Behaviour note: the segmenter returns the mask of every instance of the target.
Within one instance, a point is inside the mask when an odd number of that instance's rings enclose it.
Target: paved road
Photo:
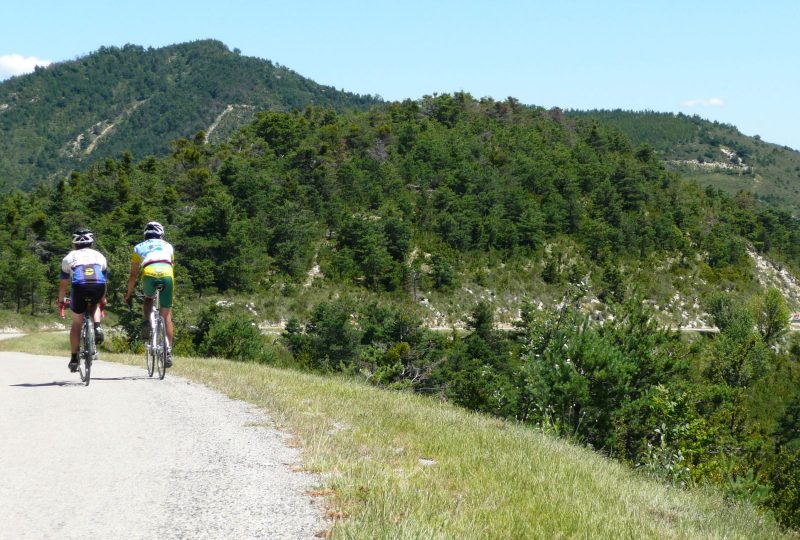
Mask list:
[[[271,428],[269,419],[252,407],[217,394],[200,385],[168,375],[164,381],[147,378],[144,369],[99,361],[93,368],[91,385],[85,388],[66,368],[67,359],[0,351],[0,539],[37,538],[310,538],[326,528],[320,504],[306,494],[316,484],[314,477],[291,471],[301,457],[285,445],[287,436]]]

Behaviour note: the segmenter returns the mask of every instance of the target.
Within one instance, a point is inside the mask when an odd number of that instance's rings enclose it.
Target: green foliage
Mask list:
[[[388,290],[394,290],[400,285],[402,273],[401,264],[404,258],[405,253],[404,249],[389,245],[384,220],[367,217],[355,216],[343,222],[337,241],[337,252],[347,255],[337,259],[337,273],[342,276],[363,281],[370,288],[382,288]],[[392,247],[399,257],[399,262],[389,251]],[[405,250],[409,246],[406,241]]]
[[[423,328],[420,319],[401,307],[374,302],[358,305],[346,298],[319,303],[314,309],[308,323],[303,327],[297,319],[290,319],[281,338],[283,342],[300,364],[315,370],[352,372],[359,371],[375,384],[400,388],[408,388],[428,384],[432,363],[440,356],[441,339],[430,331]]]
[[[712,185],[733,195],[743,191],[749,197],[763,201],[774,207],[796,215],[800,206],[800,197],[794,187],[800,170],[800,151],[785,146],[763,142],[759,136],[748,137],[731,125],[705,120],[698,116],[648,111],[595,110],[591,111],[568,111],[567,116],[574,119],[593,120],[620,130],[638,147],[637,156],[645,160],[655,157],[664,161],[669,168],[680,172],[702,186]]]
[[[756,322],[758,330],[765,343],[771,344],[787,333],[789,326],[789,320],[790,312],[782,293],[773,287],[767,290],[763,299],[756,307]]]
[[[264,361],[265,339],[258,328],[255,321],[250,317],[246,317],[241,313],[217,312],[215,316],[209,320],[204,321],[208,326],[207,331],[202,333],[202,338],[197,349],[199,353],[205,356],[215,356],[234,360],[247,361]]]
[[[800,390],[787,404],[783,413],[778,420],[778,424],[773,434],[779,447],[786,447],[792,449],[800,449]]]
[[[633,148],[615,131],[595,122],[570,123],[545,111],[458,94],[382,106],[367,113],[341,113],[313,106],[301,112],[264,111],[225,145],[207,145],[202,134],[174,141],[170,156],[136,163],[131,152],[72,174],[51,188],[43,184],[28,194],[4,194],[0,208],[6,242],[0,244],[4,261],[19,261],[24,273],[0,266],[0,304],[35,309],[49,293],[47,270],[67,247],[64,238],[76,225],[91,225],[115,267],[126,266],[128,246],[136,241],[134,231],[150,218],[166,222],[169,238],[179,249],[181,291],[204,295],[240,290],[257,292],[278,281],[304,282],[315,260],[330,282],[344,282],[400,297],[408,289],[427,288],[449,295],[461,288],[464,271],[475,261],[542,259],[542,280],[556,289],[591,278],[604,302],[619,302],[626,292],[620,269],[654,255],[685,253],[694,245],[708,253],[711,280],[744,280],[749,276],[747,241],[794,265],[800,261],[800,226],[788,217],[740,197],[734,200],[714,190],[701,191],[674,178],[656,162],[652,152]]]
[[[685,372],[685,366],[675,358],[676,349],[680,349],[680,341],[673,335],[656,327],[640,301],[630,301],[615,312],[616,320],[601,328],[589,323],[588,318],[568,303],[556,312],[534,316],[525,324],[523,382],[520,401],[525,405],[520,415],[535,423],[556,421],[560,431],[580,438],[599,448],[625,448],[626,457],[635,461],[641,449],[635,439],[653,435],[639,430],[639,435],[630,434],[632,427],[620,427],[631,412],[643,409],[640,400],[652,399],[653,390]],[[619,435],[635,441],[618,440]]]
[[[772,473],[771,479],[773,491],[768,504],[775,514],[780,523],[787,527],[800,529],[800,449],[784,450],[776,458],[777,465]]]
[[[754,320],[744,311],[741,316],[737,317],[729,327],[722,331],[719,338],[711,349],[711,355],[707,375],[712,381],[724,384],[732,388],[743,388],[748,387],[766,375],[772,356],[767,346],[758,334],[752,331]]]
[[[235,54],[219,41],[203,40],[155,49],[131,45],[121,47],[103,47],[90,55],[0,82],[0,103],[8,106],[0,116],[0,184],[6,190],[18,187],[29,188],[58,174],[128,152],[134,156],[165,155],[171,140],[199,133],[202,141],[207,133],[214,140],[223,140],[251,120],[258,109],[287,110],[302,108],[313,103],[334,108],[362,108],[378,102],[377,98],[355,95],[317,84],[286,68],[269,61]],[[286,139],[290,132],[283,132],[274,142]],[[125,193],[123,181],[118,188]]]
[[[329,302],[323,302],[315,308],[306,327],[311,366],[317,369],[326,370],[349,370],[353,368],[358,357],[358,351],[361,338],[361,332],[353,323],[351,316],[354,306],[347,300],[336,300]]]
[[[601,287],[598,297],[606,303],[614,302],[618,303],[623,301],[625,297],[625,282],[622,273],[616,265],[609,264],[603,268]]]
[[[670,483],[684,487],[691,484],[690,468],[686,466],[686,460],[681,450],[667,443],[666,425],[662,425],[654,430],[660,440],[655,444],[648,443],[648,451],[642,455],[642,462],[639,468],[652,476]]]
[[[467,327],[477,336],[485,340],[491,339],[493,331],[493,314],[491,306],[485,300],[478,303],[467,321]]]
[[[284,332],[281,337],[282,340],[291,354],[297,359],[303,359],[307,358],[307,341],[303,333],[303,328],[300,322],[296,317],[292,317],[287,322]]]
[[[735,300],[733,296],[727,293],[717,291],[708,298],[706,307],[708,311],[713,317],[715,326],[723,333],[733,326],[746,327],[749,322],[747,314],[742,311],[743,306]]]

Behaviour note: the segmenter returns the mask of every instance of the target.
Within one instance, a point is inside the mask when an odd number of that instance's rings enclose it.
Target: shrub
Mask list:
[[[259,329],[253,320],[240,314],[222,313],[210,323],[207,332],[204,336],[198,350],[202,355],[214,356],[243,361],[263,361],[265,357],[265,340]]]
[[[800,449],[790,450],[784,449],[779,455],[771,476],[773,491],[767,504],[774,512],[781,525],[795,529],[800,528]]]
[[[344,300],[335,300],[328,302],[323,302],[316,307],[309,322],[306,326],[306,334],[308,338],[308,347],[312,367],[325,370],[347,370],[353,366],[358,355],[359,343],[361,339],[361,332],[353,323],[351,315],[354,310],[351,302]]]

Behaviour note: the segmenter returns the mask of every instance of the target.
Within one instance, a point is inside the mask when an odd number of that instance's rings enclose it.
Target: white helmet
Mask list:
[[[144,236],[146,239],[153,238],[162,238],[164,235],[164,227],[158,222],[153,221],[146,224],[144,231]]]
[[[86,247],[91,246],[94,242],[94,238],[93,234],[91,230],[84,228],[82,228],[75,231],[72,236],[72,242],[74,246],[79,247]]]

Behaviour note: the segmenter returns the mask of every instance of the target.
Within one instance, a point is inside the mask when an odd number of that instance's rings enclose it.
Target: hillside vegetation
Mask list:
[[[464,93],[382,106],[371,111],[342,113],[318,107],[289,113],[265,111],[234,137],[219,145],[208,144],[203,133],[173,142],[170,156],[135,161],[129,152],[61,178],[56,185],[42,183],[29,193],[10,193],[0,200],[7,238],[0,249],[30,269],[21,275],[7,269],[0,301],[21,306],[32,294],[42,296],[41,283],[54,272],[74,226],[92,225],[116,268],[126,268],[129,246],[140,238],[139,225],[150,219],[165,221],[173,241],[180,247],[182,290],[199,294],[245,292],[307,294],[326,284],[413,301],[427,320],[448,325],[465,316],[479,299],[507,309],[506,323],[518,319],[525,298],[549,304],[562,299],[567,284],[579,284],[600,305],[619,300],[636,287],[659,305],[665,323],[685,323],[668,305],[676,291],[694,303],[720,287],[750,293],[758,291],[748,247],[791,269],[800,263],[800,226],[787,214],[761,205],[748,193],[730,197],[715,189],[702,189],[665,169],[650,146],[635,147],[621,132],[592,121],[573,121],[553,111],[527,108],[514,101],[476,100]],[[265,316],[279,318],[308,314],[308,309],[268,306]]]
[[[636,144],[647,144],[653,147],[664,164],[671,170],[679,171],[684,177],[696,181],[702,186],[710,185],[732,194],[742,191],[749,192],[759,199],[796,216],[800,215],[800,150],[763,141],[759,135],[752,137],[744,135],[731,125],[708,121],[696,116],[668,113],[595,110],[591,111],[569,111],[569,117],[590,118],[620,129]]]
[[[156,49],[136,46],[105,47],[87,56],[41,68],[34,73],[0,82],[0,191],[18,187],[29,189],[37,182],[52,179],[105,157],[117,157],[127,150],[138,158],[166,154],[170,141],[204,130],[212,142],[222,141],[252,119],[260,109],[287,111],[313,105],[337,108],[366,108],[380,101],[379,97],[363,96],[320,85],[270,61],[241,55],[218,41],[204,40]],[[734,126],[707,121],[697,116],[646,111],[594,110],[565,112],[570,118],[591,118],[620,129],[637,145],[649,144],[665,165],[704,186],[711,185],[732,194],[742,190],[796,216],[800,211],[800,151],[741,134]]]
[[[0,196],[0,304],[37,312],[54,293],[57,264],[69,248],[69,231],[82,224],[93,228],[112,268],[111,304],[120,306],[132,245],[140,240],[143,223],[153,219],[163,221],[179,255],[176,352],[279,364],[326,373],[342,372],[381,386],[437,396],[462,406],[569,437],[676,486],[715,485],[733,499],[744,499],[772,511],[785,526],[800,526],[799,346],[787,336],[789,306],[779,291],[759,286],[751,253],[794,270],[800,261],[800,225],[788,214],[762,205],[752,196],[699,187],[665,168],[652,146],[636,146],[620,131],[592,119],[573,119],[563,114],[459,93],[377,106],[369,111],[340,113],[320,106],[292,112],[263,111],[225,143],[208,144],[204,133],[172,143],[170,156],[136,161],[127,153],[28,192]],[[676,299],[686,298],[720,333],[714,337],[684,339],[672,329],[684,321]],[[127,336],[110,341],[116,351],[139,345],[137,315],[117,311]],[[278,346],[273,348],[255,325],[283,318]],[[435,331],[440,319],[455,329],[448,333]]]
[[[87,56],[38,69],[33,73],[0,82],[0,190],[18,187],[29,189],[36,183],[84,166],[90,162],[129,151],[140,157],[166,154],[171,140],[207,129],[211,138],[221,140],[252,118],[256,111],[266,109],[289,110],[314,104],[332,107],[364,107],[376,102],[375,98],[347,93],[308,80],[289,69],[265,60],[243,56],[217,41],[205,40],[154,49],[128,45],[121,48],[105,47]]]
[[[242,364],[221,359],[181,358],[168,376],[179,375],[204,383],[236,399],[245,400],[265,409],[280,428],[294,434],[293,443],[303,448],[305,469],[320,475],[322,484],[309,495],[326,499],[331,527],[329,538],[449,538],[482,539],[578,537],[607,538],[720,538],[743,539],[794,537],[779,530],[773,520],[754,511],[749,505],[733,505],[710,491],[671,488],[584,449],[545,433],[410,394],[381,390],[337,377],[323,377],[255,364]],[[41,334],[19,340],[0,342],[2,350],[22,350],[43,354],[66,354],[66,337]],[[141,357],[102,352],[102,359],[141,364]],[[97,364],[94,369],[100,374],[104,366]]]

